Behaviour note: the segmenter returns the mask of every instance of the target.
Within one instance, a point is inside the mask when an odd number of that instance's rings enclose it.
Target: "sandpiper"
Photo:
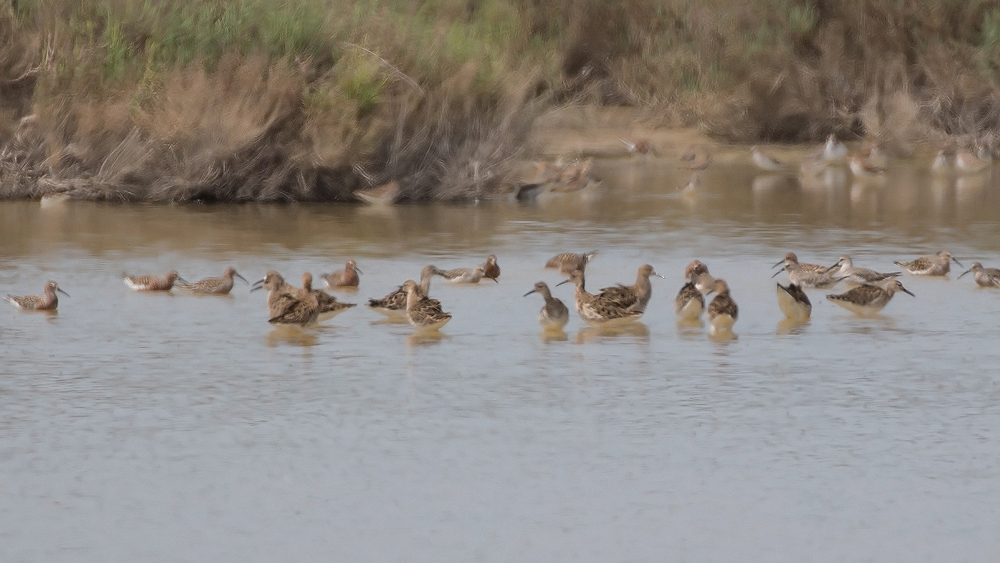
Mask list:
[[[234,278],[238,278],[249,284],[233,267],[227,267],[221,277],[209,277],[193,283],[189,283],[184,281],[177,281],[176,284],[178,288],[198,293],[207,294],[228,295],[234,286]]]
[[[847,154],[847,147],[840,142],[832,132],[828,137],[823,152],[823,159],[829,162],[839,161],[844,159]]]
[[[585,290],[585,278],[583,270],[576,270],[570,274],[570,278],[557,284],[574,283],[576,287],[575,294],[575,307],[581,319],[589,325],[597,327],[610,326],[632,322],[640,318],[643,313],[623,307],[609,299],[605,299],[600,295],[593,295]]]
[[[871,284],[864,284],[854,288],[842,294],[835,294],[827,295],[827,299],[860,316],[874,316],[886,306],[897,291],[902,291],[912,296],[915,295],[905,288],[899,280],[891,279],[885,288]]]
[[[909,262],[899,261],[894,261],[894,264],[901,267],[913,275],[940,276],[947,275],[950,270],[950,263],[953,261],[961,267],[962,265],[958,260],[953,257],[949,251],[944,250],[937,253],[933,256],[923,256]]]
[[[55,281],[49,281],[44,285],[43,295],[19,296],[7,295],[5,301],[22,310],[45,311],[53,311],[57,309],[58,303],[57,291],[69,297],[69,294],[59,288]]]
[[[981,287],[1000,288],[1000,269],[994,268],[984,268],[980,262],[972,262],[970,269],[958,276],[959,279],[972,271],[976,284]]]
[[[775,171],[781,171],[786,169],[786,165],[782,162],[771,155],[764,152],[757,146],[752,146],[751,149],[752,160],[755,165],[762,170],[774,172]]]
[[[655,156],[658,155],[656,149],[652,145],[648,139],[638,139],[634,142],[631,142],[625,139],[620,138],[621,143],[624,145],[629,155],[639,155],[643,156],[650,153]]]
[[[738,306],[731,296],[730,289],[725,281],[721,279],[716,279],[713,287],[710,293],[715,291],[716,295],[708,305],[707,313],[709,321],[711,325],[711,332],[714,333],[730,331],[738,318]]]
[[[593,163],[593,158],[589,158],[578,164],[567,166],[565,170],[561,173],[557,182],[549,191],[560,193],[567,193],[582,190],[595,180],[591,174]]]
[[[402,285],[381,299],[370,299],[367,306],[373,310],[387,316],[394,317],[399,316],[406,317],[406,305],[407,291]],[[429,265],[422,268],[418,290],[421,296],[426,298],[429,293],[431,279],[436,269],[433,265]]]
[[[432,331],[438,330],[451,320],[452,315],[443,311],[439,302],[421,296],[416,282],[412,280],[406,280],[403,285],[407,293],[407,305],[406,310],[407,318],[411,325],[418,329]]]
[[[552,296],[549,288],[545,282],[539,281],[534,286],[532,290],[524,294],[525,297],[533,293],[540,293],[546,302],[539,312],[538,319],[544,330],[561,330],[567,323],[569,319],[568,307],[559,299]]]
[[[857,153],[850,157],[849,164],[850,168],[854,175],[859,178],[879,178],[885,175],[887,168],[877,166]]]
[[[685,271],[685,279],[695,284],[698,290],[705,294],[709,293],[714,286],[715,279],[709,273],[707,265],[696,259],[686,266]]]
[[[974,174],[982,172],[989,166],[989,163],[981,159],[968,150],[961,150],[956,153],[954,164],[957,171],[964,174]]]
[[[649,280],[649,276],[656,276],[665,279],[662,275],[658,274],[651,265],[645,264],[639,267],[635,284],[628,286],[620,284],[600,289],[600,297],[614,303],[618,306],[630,311],[644,312],[651,297],[652,287]]]
[[[953,153],[945,149],[941,149],[937,154],[931,165],[931,170],[936,174],[946,174],[951,171],[954,158]]]
[[[701,186],[701,176],[699,170],[693,173],[688,182],[680,191],[682,196],[686,199],[691,200],[695,198],[699,195]]]
[[[137,291],[169,291],[177,281],[187,283],[178,274],[175,270],[173,270],[162,276],[151,275],[137,276],[122,274],[123,283],[131,289]]]
[[[794,285],[801,287],[813,287],[823,289],[833,287],[839,282],[841,278],[833,276],[831,268],[814,264],[805,264],[799,263],[796,254],[789,252],[783,261],[777,263],[775,266],[784,264],[783,270],[776,271],[772,278],[784,271],[788,273],[789,282]]]
[[[449,270],[444,270],[436,269],[434,274],[445,278],[448,282],[456,284],[478,284],[485,276],[486,272],[484,266],[480,265],[473,268],[457,268]],[[487,278],[493,281],[498,283],[498,280],[491,278]]]
[[[315,299],[318,307],[318,315],[317,322],[329,319],[346,310],[357,305],[354,303],[348,303],[340,302],[334,297],[321,290],[312,290],[312,275],[309,273],[304,273],[302,279],[304,294],[311,296]]]
[[[795,321],[802,321],[806,320],[810,317],[812,308],[810,300],[801,287],[792,282],[786,287],[777,282],[776,289],[779,308],[788,319]]]
[[[900,276],[901,272],[880,273],[870,269],[853,266],[851,258],[844,254],[830,269],[832,274],[839,277],[848,284],[855,285],[883,283],[893,278]]]
[[[358,287],[360,280],[358,275],[361,271],[354,260],[347,260],[344,270],[339,270],[329,274],[323,274],[321,277],[328,288],[354,288]]]
[[[306,327],[316,323],[319,316],[319,305],[315,296],[289,286],[278,272],[271,270],[266,274],[264,278],[253,284],[250,292],[263,288],[269,289],[267,302],[269,318],[268,322],[279,325],[288,325]]]
[[[500,274],[500,268],[497,262],[497,257],[491,253],[487,258],[486,262],[482,265],[484,272],[484,277],[497,281]]]
[[[586,266],[597,255],[597,250],[581,254],[569,253],[561,253],[549,259],[544,268],[558,268],[561,274],[568,275],[576,270],[584,270]]]
[[[675,311],[679,319],[683,321],[694,321],[700,318],[705,306],[705,301],[702,292],[700,292],[694,283],[689,281],[683,285],[675,298]]]
[[[355,190],[352,195],[365,202],[374,205],[391,205],[398,199],[400,192],[400,184],[395,180],[368,190]]]

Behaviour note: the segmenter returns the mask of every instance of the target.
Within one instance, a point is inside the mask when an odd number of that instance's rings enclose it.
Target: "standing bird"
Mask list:
[[[702,292],[696,287],[695,283],[688,281],[682,287],[675,298],[675,311],[679,319],[683,321],[694,321],[699,319],[705,306],[705,301]]]
[[[525,294],[525,297],[533,293],[540,293],[546,302],[539,312],[538,319],[543,329],[556,331],[561,330],[567,323],[569,319],[569,311],[565,304],[559,299],[552,296],[549,288],[545,282],[540,281],[535,284],[533,289]]]
[[[328,288],[358,288],[360,281],[358,273],[363,273],[357,266],[355,260],[347,260],[344,270],[339,270],[329,274],[323,274],[321,277]]]
[[[710,293],[714,285],[715,279],[709,273],[707,265],[696,259],[686,266],[685,271],[685,279],[694,284],[698,290],[705,294]]]
[[[711,331],[713,334],[730,331],[738,318],[738,306],[731,296],[730,289],[725,281],[721,279],[716,279],[713,287],[710,293],[715,291],[716,295],[709,304],[707,311],[709,321],[712,327]]]
[[[834,275],[839,275],[841,279],[847,283],[852,285],[873,284],[882,283],[901,275],[901,272],[880,273],[873,270],[854,266],[849,256],[843,255],[830,269]]]
[[[605,299],[602,295],[593,295],[585,290],[585,278],[583,270],[576,270],[570,274],[570,278],[557,284],[574,283],[576,287],[575,294],[575,307],[580,317],[589,325],[597,327],[624,324],[637,320],[643,315],[641,311],[630,310],[609,299]]]
[[[832,132],[828,137],[823,152],[823,159],[829,162],[841,161],[847,156],[847,147],[840,142]]]
[[[497,262],[497,257],[491,253],[487,258],[486,262],[482,265],[484,272],[484,277],[497,281],[500,274],[500,268]]]
[[[7,295],[5,301],[22,310],[45,311],[56,311],[58,304],[58,299],[57,292],[62,293],[68,297],[70,295],[59,288],[55,281],[48,281],[45,285],[42,295],[20,296]]]
[[[629,155],[639,155],[644,156],[651,153],[655,156],[659,156],[656,150],[651,144],[648,139],[638,139],[634,142],[631,142],[625,139],[620,139],[621,142],[625,147]]]
[[[439,302],[421,296],[416,282],[412,280],[406,280],[403,285],[407,292],[407,304],[406,308],[407,318],[411,325],[418,329],[431,331],[439,329],[452,319],[452,315],[443,311]]]
[[[752,146],[751,149],[752,159],[755,165],[762,170],[772,172],[786,170],[786,165],[771,155],[764,152],[757,146]]]
[[[148,275],[142,276],[131,276],[126,274],[122,274],[123,283],[131,289],[137,291],[170,291],[176,281],[187,283],[178,274],[175,270],[172,270],[163,276]]]
[[[449,270],[444,270],[436,269],[434,274],[445,278],[448,282],[456,284],[478,284],[485,276],[486,272],[484,266],[480,265],[473,268],[457,268]],[[497,283],[499,282],[494,278],[488,278]]]
[[[827,295],[827,299],[860,316],[873,316],[883,309],[897,291],[902,291],[914,297],[914,294],[905,288],[899,280],[892,279],[885,288],[871,284],[864,284],[854,288],[842,294],[835,294]]]
[[[651,297],[652,287],[649,280],[649,276],[656,276],[665,279],[664,277],[655,272],[654,268],[648,264],[643,264],[638,270],[635,284],[628,286],[620,284],[600,290],[600,297],[615,303],[619,306],[631,311],[644,312]]]
[[[302,290],[298,290],[288,285],[279,273],[271,269],[264,278],[253,285],[250,292],[263,288],[269,289],[267,303],[269,317],[268,322],[272,324],[306,327],[313,325],[318,321],[319,313],[319,305],[315,296],[308,294]]]
[[[309,273],[304,273],[302,279],[304,295],[310,296],[316,300],[318,311],[318,315],[317,322],[327,320],[357,305],[354,303],[346,303],[340,302],[334,297],[321,290],[312,290],[312,275]]]
[[[956,153],[954,164],[956,169],[961,173],[966,174],[975,174],[983,171],[991,164],[978,157],[968,150],[961,150]]]
[[[947,174],[952,168],[954,157],[953,153],[945,149],[941,149],[937,154],[931,165],[931,170],[936,174],[941,174],[939,175]]]
[[[811,315],[811,303],[804,291],[797,285],[791,282],[787,287],[777,283],[776,291],[779,307],[784,315],[789,319],[793,321],[806,321]]]
[[[959,275],[959,279],[972,271],[976,284],[981,287],[1000,288],[1000,269],[994,268],[984,268],[980,262],[973,262],[968,270]]]
[[[857,153],[850,157],[849,164],[850,168],[854,175],[859,178],[875,178],[882,177],[886,173],[887,169],[883,167],[877,166]]]
[[[388,316],[406,316],[406,307],[407,291],[402,285],[401,286],[381,299],[370,299],[367,306],[375,311]],[[429,265],[422,268],[418,289],[420,296],[426,299],[429,294],[430,281],[436,269],[433,265]]]
[[[831,268],[813,264],[801,264],[794,253],[788,253],[784,261],[777,264],[784,264],[783,270],[787,272],[790,283],[799,287],[812,287],[824,289],[832,287],[838,283],[841,278],[833,276]],[[772,278],[780,274],[782,270],[780,270],[771,276]]]
[[[597,250],[581,254],[569,253],[562,253],[555,256],[547,261],[545,268],[555,268],[559,269],[560,273],[567,276],[576,270],[584,270],[587,265],[597,255]]]
[[[950,251],[944,250],[937,253],[933,256],[923,256],[909,262],[899,261],[894,261],[894,264],[901,267],[913,275],[940,276],[947,275],[950,270],[950,263],[953,261],[963,268],[961,263],[951,255]]]
[[[227,267],[221,277],[212,277],[206,278],[194,283],[189,283],[181,280],[176,283],[178,288],[183,289],[197,293],[207,294],[228,295],[234,286],[234,276],[249,284],[246,279],[237,273],[235,269],[231,267]]]

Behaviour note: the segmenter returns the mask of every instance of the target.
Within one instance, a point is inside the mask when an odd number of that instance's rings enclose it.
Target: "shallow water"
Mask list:
[[[995,341],[1000,292],[977,289],[971,278],[901,278],[916,297],[898,294],[879,318],[858,319],[812,291],[813,320],[792,329],[781,323],[770,266],[791,249],[804,261],[832,264],[845,252],[859,265],[892,271],[892,261],[949,249],[961,262],[1000,267],[1000,168],[981,178],[935,179],[927,171],[929,155],[897,164],[884,184],[854,184],[846,172],[803,186],[793,179],[758,176],[740,150],[731,149],[704,176],[703,193],[691,200],[678,195],[688,176],[670,159],[599,161],[600,189],[531,204],[419,205],[382,210],[356,206],[119,206],[72,202],[43,208],[36,202],[0,203],[0,291],[37,294],[51,278],[73,297],[61,297],[58,316],[0,310],[0,561],[179,561],[990,561],[1000,549],[1000,379]],[[294,280],[304,271],[329,272],[353,257],[364,272],[360,292],[335,294],[354,303],[380,297],[430,263],[447,268],[480,264],[491,251],[500,257],[501,283],[455,288],[435,280],[431,291],[455,317],[437,339],[415,338],[407,325],[389,324],[361,306],[307,332],[272,328],[266,321],[263,292],[250,294],[240,281],[229,298],[132,293],[118,280],[119,273],[161,273],[174,268],[191,281],[233,266],[252,282],[273,267]],[[600,250],[587,272],[589,289],[633,280],[638,265],[651,262],[668,280],[653,279],[654,295],[642,324],[607,335],[585,328],[574,313],[564,339],[543,339],[536,320],[541,298],[523,295],[537,280],[561,281],[543,262],[560,251]],[[677,327],[672,309],[684,265],[697,257],[728,282],[742,311],[732,340],[710,340],[705,329]],[[563,285],[554,292],[569,304],[573,288]]]

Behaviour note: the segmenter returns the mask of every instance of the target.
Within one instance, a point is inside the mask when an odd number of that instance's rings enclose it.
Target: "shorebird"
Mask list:
[[[707,311],[709,321],[712,327],[711,332],[714,333],[730,331],[738,318],[738,306],[731,296],[729,286],[723,279],[716,279],[713,287],[710,293],[715,291],[716,295],[709,304]]]
[[[264,288],[268,289],[267,305],[269,317],[268,322],[279,325],[291,325],[305,327],[315,324],[318,320],[320,307],[315,296],[289,286],[278,272],[271,270],[266,274],[264,278],[253,284],[251,292]]]
[[[658,156],[656,149],[651,144],[648,139],[638,139],[634,142],[631,142],[625,139],[620,139],[621,142],[625,147],[629,155],[640,155],[653,154],[654,156]]]
[[[828,137],[823,152],[823,159],[829,162],[839,161],[844,159],[847,154],[847,147],[837,140],[836,136],[831,133]]]
[[[570,278],[557,284],[574,283],[576,287],[575,294],[575,307],[581,319],[589,325],[597,327],[625,324],[636,320],[644,314],[640,311],[630,310],[626,307],[622,307],[613,301],[600,295],[594,295],[586,291],[584,272],[579,269],[570,274]]]
[[[589,158],[581,163],[569,166],[561,173],[555,186],[551,187],[551,192],[565,193],[577,191],[587,187],[593,180],[591,173],[593,162],[593,158]]]
[[[802,321],[806,320],[810,317],[812,306],[807,296],[800,286],[792,282],[786,287],[777,282],[776,289],[779,308],[788,319],[795,321]]]
[[[178,288],[194,292],[196,293],[226,295],[230,293],[234,285],[234,276],[249,284],[233,267],[227,267],[221,277],[209,277],[193,283],[182,281],[175,282]]]
[[[700,192],[701,182],[701,178],[700,171],[695,171],[691,176],[688,182],[681,190],[681,196],[689,200],[696,198]]]
[[[683,285],[675,298],[675,311],[680,320],[685,321],[694,321],[700,318],[705,306],[705,301],[703,296],[694,283],[689,281]]]
[[[487,258],[486,262],[482,266],[484,273],[484,277],[497,281],[500,274],[500,268],[497,262],[497,257],[491,253]]]
[[[782,270],[777,271],[771,278],[775,277],[783,271],[788,273],[789,282],[794,285],[801,287],[813,287],[823,289],[833,287],[839,282],[841,278],[833,276],[831,268],[814,264],[805,264],[799,263],[796,254],[789,252],[783,261],[778,262],[775,266],[784,265]]]
[[[311,297],[316,300],[318,311],[318,315],[317,322],[327,320],[348,309],[356,306],[356,303],[348,303],[340,302],[334,297],[321,290],[312,290],[312,275],[309,273],[305,273],[302,278],[303,288],[303,294]]]
[[[381,299],[370,299],[367,306],[373,310],[387,316],[406,316],[406,305],[407,291],[402,285],[401,286]],[[436,269],[433,265],[429,265],[422,268],[418,289],[420,296],[426,298],[429,293],[430,281]]]
[[[760,148],[756,146],[752,146],[751,151],[753,163],[762,170],[771,172],[784,170],[787,168],[785,164],[772,156],[760,150]]]
[[[989,165],[989,163],[981,159],[968,150],[961,150],[956,153],[954,164],[956,169],[961,173],[966,174],[975,174],[984,171]]]
[[[850,157],[849,164],[850,168],[855,177],[864,178],[881,178],[886,172],[886,168],[877,166],[857,153]]]
[[[910,273],[915,275],[938,276],[948,275],[950,268],[950,263],[953,261],[961,267],[963,266],[958,260],[953,257],[949,251],[943,250],[932,256],[923,256],[909,262],[899,261],[894,261],[894,264],[901,267]]]
[[[685,269],[685,279],[694,284],[698,290],[705,294],[710,293],[714,285],[715,279],[709,273],[707,265],[696,259],[687,265]]]
[[[20,296],[7,295],[5,300],[21,310],[52,311],[56,310],[58,305],[58,300],[57,291],[69,297],[69,294],[59,288],[55,281],[48,281],[45,285],[42,295]]]
[[[561,274],[568,275],[576,270],[584,270],[586,266],[597,255],[597,250],[581,254],[569,253],[561,253],[549,259],[544,268],[558,268]]]
[[[533,293],[540,293],[546,302],[539,312],[538,319],[544,330],[561,330],[567,323],[569,319],[568,307],[559,299],[552,296],[549,288],[545,282],[539,281],[534,286],[532,290],[524,294],[525,297]]]
[[[880,273],[873,270],[854,266],[849,256],[843,255],[830,269],[832,274],[837,275],[845,282],[852,285],[873,284],[882,283],[893,278],[900,276],[901,272]]]
[[[876,314],[885,307],[897,291],[901,291],[913,296],[914,294],[905,288],[899,280],[892,279],[885,288],[871,284],[864,284],[854,288],[842,294],[835,294],[827,295],[827,299],[860,316],[871,316]]]
[[[169,291],[177,281],[187,283],[181,278],[176,271],[172,270],[163,276],[148,275],[142,276],[134,276],[122,274],[123,283],[131,289],[137,291]]]
[[[443,311],[439,302],[421,296],[416,282],[412,280],[406,280],[403,285],[407,293],[407,303],[406,310],[407,318],[411,325],[418,329],[432,331],[439,329],[452,319],[452,315]]]
[[[959,279],[968,273],[972,272],[977,285],[981,287],[1000,288],[1000,269],[994,268],[984,268],[980,262],[972,262],[970,269],[958,276]]]
[[[328,288],[354,288],[358,287],[360,280],[358,274],[363,273],[357,266],[355,260],[347,260],[344,270],[339,270],[329,274],[323,274],[321,277]]]
[[[662,275],[658,274],[651,265],[645,264],[639,267],[635,284],[627,286],[621,284],[601,289],[599,294],[602,298],[610,300],[619,306],[632,311],[644,312],[651,297],[652,287],[649,280],[649,276],[656,276],[665,279]]]
[[[942,148],[937,154],[931,165],[932,172],[939,174],[946,174],[951,171],[954,159],[954,155],[950,152]]]
[[[712,164],[713,160],[712,155],[706,150],[702,155],[698,156],[692,160],[690,160],[686,166],[687,169],[695,171],[702,171],[708,168]]]
[[[876,142],[877,143],[869,143],[861,154],[870,164],[878,168],[884,169],[888,168],[890,160],[890,154],[883,148],[881,144]]]
[[[352,192],[355,197],[367,203],[375,205],[391,205],[399,198],[400,186],[398,182],[394,180],[385,184],[366,190],[357,190]]]
[[[446,279],[448,282],[456,284],[478,284],[485,276],[486,272],[484,266],[480,265],[473,268],[457,268],[449,270],[444,270],[436,269],[434,273]],[[499,282],[494,278],[488,278],[497,283]]]

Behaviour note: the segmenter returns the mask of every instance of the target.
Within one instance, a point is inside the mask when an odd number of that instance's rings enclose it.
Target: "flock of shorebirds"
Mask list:
[[[831,266],[799,262],[795,253],[789,253],[774,266],[782,266],[772,277],[787,271],[788,285],[776,284],[777,302],[784,315],[793,322],[804,322],[811,317],[812,305],[804,289],[828,289],[842,283],[850,288],[844,293],[826,295],[830,301],[860,316],[871,316],[880,312],[898,291],[913,295],[898,279],[902,272],[881,272],[856,266],[846,254]],[[288,284],[277,271],[271,271],[252,285],[230,266],[221,277],[211,277],[189,284],[173,270],[164,275],[121,276],[125,285],[134,291],[169,291],[176,288],[194,293],[223,295],[230,294],[236,277],[251,286],[250,292],[266,288],[268,320],[272,324],[308,327],[345,311],[357,304],[341,302],[325,291],[312,288],[312,274],[303,274],[301,288]],[[585,270],[596,255],[595,251],[586,253],[562,253],[551,258],[544,267],[557,269],[568,279],[556,285],[571,283],[575,286],[574,305],[579,317],[591,327],[614,327],[634,322],[643,316],[652,294],[651,276],[663,277],[649,263],[639,267],[635,283],[631,285],[618,284],[590,294],[585,285]],[[444,270],[430,264],[422,269],[419,282],[408,280],[383,298],[369,300],[367,306],[374,311],[407,322],[421,331],[436,331],[449,322],[453,315],[444,311],[441,302],[429,296],[431,279],[437,275],[454,284],[476,284],[486,279],[499,283],[500,269],[495,255],[489,255],[484,263],[473,267]],[[684,269],[685,282],[675,298],[675,312],[679,322],[701,324],[702,313],[706,314],[712,335],[730,334],[739,317],[739,309],[725,280],[713,278],[704,262],[695,259]],[[550,289],[544,281],[539,281],[525,296],[538,292],[545,301],[537,317],[544,330],[560,332],[570,319],[569,308]],[[961,265],[947,250],[933,255],[894,263],[902,269],[917,276],[943,276],[949,274],[951,262]],[[42,295],[22,297],[8,295],[5,299],[21,310],[54,311],[58,305],[58,292],[68,295],[53,281],[48,281]],[[354,260],[348,260],[343,269],[320,277],[329,289],[358,288],[360,270]],[[975,263],[958,277],[971,273],[978,287],[1000,288],[1000,270]],[[714,298],[706,304],[706,295]]]

